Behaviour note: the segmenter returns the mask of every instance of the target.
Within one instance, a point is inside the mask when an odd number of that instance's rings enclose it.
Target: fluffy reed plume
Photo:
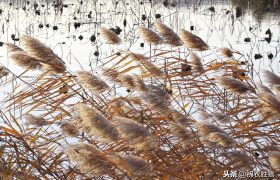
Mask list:
[[[18,52],[19,51],[23,51],[23,49],[14,44],[10,43],[6,43],[4,44],[7,49],[8,53]]]
[[[246,170],[250,169],[250,167],[253,163],[254,162],[252,158],[250,158],[247,154],[240,151],[235,151],[231,152],[227,152],[227,154],[228,156],[231,161],[230,163],[233,168],[233,169],[240,170]]]
[[[190,132],[188,132],[185,126],[178,124],[174,123],[170,123],[172,124],[169,124],[169,128],[170,128],[172,134],[174,134],[177,138],[181,139],[181,141],[185,144],[186,144],[190,143],[192,139],[192,134],[191,136]]]
[[[228,90],[234,93],[241,94],[248,92],[248,91],[255,92],[254,89],[253,89],[247,85],[243,83],[243,82],[230,77],[222,76],[217,78],[218,82],[218,84],[227,90]]]
[[[102,71],[104,76],[108,77],[109,79],[110,80],[114,82],[119,82],[119,79],[117,78],[120,74],[117,70],[110,68],[103,68]]]
[[[9,74],[9,70],[3,66],[0,65],[0,78],[1,78]]]
[[[233,120],[229,115],[222,113],[218,112],[214,112],[213,114],[213,118],[217,121],[223,123],[227,123],[232,121]]]
[[[274,112],[280,113],[280,102],[279,98],[278,98],[274,95],[270,93],[264,92],[265,93],[260,93],[259,95],[260,103],[264,105],[263,106],[270,109],[271,113]]]
[[[147,85],[147,91],[141,93],[141,97],[144,102],[146,102],[149,107],[150,108],[162,113],[168,113],[170,108],[169,109],[170,102],[170,98],[168,94],[163,90],[159,87],[152,85]]]
[[[186,47],[191,49],[201,51],[208,50],[209,48],[207,44],[199,37],[183,29],[181,29],[180,34],[181,39]]]
[[[111,30],[104,27],[99,27],[99,31],[101,36],[106,42],[108,44],[118,44],[122,41],[121,40],[117,34],[116,34],[112,31]]]
[[[104,81],[95,76],[91,73],[86,71],[76,71],[77,77],[81,83],[83,87],[84,88],[89,90],[95,93],[101,93],[107,90],[109,87]]]
[[[263,74],[265,82],[269,84],[271,87],[275,85],[279,85],[280,83],[280,77],[275,74],[272,72],[267,70],[263,70],[262,74]]]
[[[181,46],[182,44],[180,37],[176,34],[173,30],[162,23],[160,22],[156,22],[155,25],[156,30],[157,30],[162,37],[163,38],[163,42],[172,46]]]
[[[75,137],[79,135],[79,131],[75,125],[71,123],[67,122],[63,123],[60,125],[60,129],[61,128],[64,135],[68,136]]]
[[[37,127],[44,126],[50,124],[42,117],[38,117],[31,114],[27,114],[24,116],[26,120],[26,124],[28,125],[32,125]]]
[[[80,170],[84,173],[88,173],[94,176],[108,175],[113,174],[113,171],[114,167],[110,161],[108,160],[106,156],[95,147],[91,145],[87,144],[75,144],[77,145],[72,145],[66,148],[64,152],[68,155],[69,159],[77,164]]]
[[[221,48],[220,51],[222,55],[229,58],[233,56],[233,52],[228,48]]]
[[[272,89],[275,94],[280,97],[280,85],[274,85]]]
[[[210,133],[207,137],[210,142],[218,143],[216,144],[218,145],[225,148],[235,147],[237,144],[235,140],[228,135],[224,133],[214,132],[215,133]]]
[[[268,153],[269,159],[269,161],[274,169],[276,169],[280,170],[280,152],[276,151],[271,151]]]
[[[66,69],[66,67],[64,61],[60,58],[48,47],[44,44],[42,43],[38,40],[32,37],[24,35],[22,35],[21,37],[20,35],[20,40],[23,50],[29,55],[37,59],[41,62],[44,63],[43,68],[43,70],[50,70],[55,73],[63,73]]]
[[[83,104],[77,104],[76,107],[78,111],[79,115],[82,120],[83,126],[85,126],[85,128],[89,128],[90,132],[88,132],[92,135],[96,136],[101,137],[101,141],[108,142],[113,142],[118,140],[119,136],[118,130],[113,126],[111,122],[98,112],[96,109],[90,108],[87,105]]]
[[[143,27],[138,27],[138,32],[140,33],[140,37],[147,43],[151,44],[156,45],[160,44],[162,41],[161,37],[158,34],[151,30],[147,28]]]
[[[136,75],[127,75],[123,74],[119,76],[118,75],[119,82],[120,80],[121,85],[127,87],[127,88],[136,90],[140,92],[146,91],[147,89],[145,83]]]
[[[123,162],[122,168],[126,169],[132,177],[139,177],[143,178],[146,176],[151,176],[153,168],[151,164],[150,164],[145,160],[139,157],[131,155],[126,155],[121,157],[121,161]]]
[[[198,131],[200,135],[205,137],[209,135],[211,133],[220,133],[225,134],[225,132],[221,129],[213,124],[206,122],[195,122],[195,125],[198,129]]]
[[[271,89],[264,85],[260,83],[255,84],[257,85],[257,90],[258,88],[259,93],[265,93],[265,92],[269,93],[274,94],[271,90]]]
[[[40,62],[36,59],[30,56],[23,51],[14,51],[16,52],[9,53],[9,57],[8,58],[12,60],[19,66],[27,70],[31,70],[36,69],[41,67],[41,66]]]
[[[192,66],[195,71],[203,71],[204,70],[203,65],[200,59],[195,53],[191,53],[191,58]]]
[[[190,122],[190,118],[189,120],[185,115],[174,109],[169,109],[168,113],[170,113],[170,116],[171,114],[173,120],[177,123],[182,124],[188,124],[186,123]]]
[[[163,74],[163,73],[156,65],[151,62],[150,63],[150,59],[142,55],[133,53],[130,53],[129,55],[131,59],[139,64],[143,67],[153,75],[158,76],[162,76]]]
[[[114,117],[113,118],[115,123],[121,135],[121,136],[126,142],[128,146],[137,150],[143,150],[148,149],[153,147],[153,140],[151,135],[149,131],[142,125],[133,120],[123,117],[116,116]]]

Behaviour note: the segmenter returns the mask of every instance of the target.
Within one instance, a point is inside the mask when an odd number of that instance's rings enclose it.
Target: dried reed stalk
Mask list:
[[[104,81],[95,76],[91,73],[87,71],[77,71],[76,73],[79,80],[84,88],[89,90],[95,93],[101,93],[107,90],[109,87]]]
[[[118,44],[122,41],[121,40],[117,34],[116,34],[112,31],[111,30],[104,27],[99,27],[99,31],[101,36],[106,42],[108,44]]]
[[[181,29],[180,34],[181,39],[186,47],[194,50],[201,51],[208,50],[209,48],[207,44],[199,37],[183,29]]]
[[[172,46],[181,46],[182,44],[182,42],[180,38],[173,30],[162,23],[160,22],[156,22],[155,25],[156,30],[157,30],[162,37],[163,38],[163,42]]]
[[[151,30],[147,28],[143,27],[138,27],[138,32],[140,33],[140,37],[144,40],[144,42],[151,44],[156,45],[160,44],[162,41],[161,37],[158,34]]]

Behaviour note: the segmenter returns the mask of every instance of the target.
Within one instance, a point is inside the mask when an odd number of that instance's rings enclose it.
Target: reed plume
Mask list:
[[[223,123],[227,123],[233,121],[233,120],[229,115],[219,112],[214,112],[213,114],[213,118],[217,121]]]
[[[50,124],[42,117],[35,116],[31,114],[27,114],[24,116],[26,120],[26,124],[28,125],[32,125],[38,127],[44,126]]]
[[[260,83],[255,84],[257,85],[257,90],[258,88],[259,93],[265,93],[265,92],[269,93],[274,94],[271,90],[271,89],[264,85]]]
[[[152,85],[147,85],[147,91],[141,93],[141,98],[142,98],[144,102],[146,102],[149,107],[150,108],[162,113],[168,113],[170,109],[169,107],[170,103],[170,98],[168,94],[163,90],[159,87]]]
[[[32,70],[37,69],[41,67],[41,63],[36,59],[30,56],[23,51],[14,51],[16,52],[9,53],[9,57],[8,58],[12,60],[19,66],[27,70]]]
[[[221,48],[220,51],[223,56],[230,58],[233,56],[233,52],[228,48]]]
[[[237,144],[235,140],[228,135],[224,133],[214,132],[215,133],[210,133],[207,137],[210,142],[213,142],[222,147],[227,148],[235,147]]]
[[[80,170],[84,173],[88,173],[94,176],[110,175],[113,174],[114,167],[112,164],[104,154],[95,147],[93,145],[85,144],[78,144],[74,145],[70,145],[70,146],[66,148],[64,152],[68,155],[69,159],[77,164]]]
[[[203,65],[200,59],[195,53],[191,53],[191,58],[192,66],[194,69],[194,70],[199,72],[204,70]]]
[[[274,85],[272,88],[273,92],[279,97],[280,97],[280,84],[278,85]],[[273,94],[273,93],[272,92],[272,94]]]
[[[8,69],[3,66],[0,65],[0,78],[1,78],[9,74],[9,73]]]
[[[140,37],[144,40],[144,42],[151,44],[156,45],[160,44],[162,41],[161,37],[158,34],[151,30],[147,28],[143,27],[138,27],[138,32],[140,33]]]
[[[263,70],[263,73],[262,71],[264,78],[265,82],[267,83],[272,87],[274,85],[279,85],[280,83],[280,77],[275,74],[272,72],[267,70]]]
[[[10,53],[22,51],[23,53],[23,49],[14,44],[10,43],[8,43],[8,42],[4,44],[7,49],[8,53]]]
[[[185,47],[195,50],[200,51],[204,51],[209,49],[208,45],[199,37],[183,29],[181,29],[180,34],[181,39],[183,42],[185,46]]]
[[[229,164],[231,164],[233,168],[233,169],[240,170],[246,170],[250,169],[250,167],[253,163],[254,162],[252,158],[245,153],[240,151],[235,150],[237,151],[227,152],[227,154],[228,156],[231,161]]]
[[[121,73],[116,70],[111,68],[102,68],[102,72],[104,76],[108,77],[109,80],[113,82],[120,82],[118,78],[117,78],[120,74]]]
[[[171,133],[175,135],[178,138],[185,144],[189,144],[191,141],[193,137],[192,136],[187,130],[185,126],[175,123],[170,123],[169,126]]]
[[[79,135],[79,131],[75,125],[69,122],[65,122],[61,124],[60,127],[61,128],[64,135],[72,137],[75,137]]]
[[[77,104],[76,107],[78,111],[79,115],[82,120],[83,125],[84,127],[89,129],[91,131],[88,133],[94,136],[97,136],[101,138],[100,141],[107,142],[113,142],[118,140],[119,136],[118,130],[117,130],[115,126],[113,126],[111,122],[98,112],[96,109],[90,108],[87,105],[83,104]]]
[[[163,73],[156,65],[151,62],[150,63],[150,59],[142,55],[133,53],[129,53],[129,57],[134,61],[136,62],[146,69],[153,75],[158,76],[162,76],[163,74]]]
[[[149,176],[151,176],[153,172],[153,168],[151,164],[150,164],[145,160],[140,157],[139,157],[132,155],[125,155],[121,157],[121,162],[124,162],[119,164],[123,164],[122,167],[127,170],[128,170],[129,174],[130,174],[134,177],[139,177],[143,178]]]
[[[171,114],[170,115],[172,116],[172,118],[176,123],[183,124],[183,125],[189,123],[191,120],[186,116],[180,112],[174,109],[171,109],[170,107],[169,111],[166,112]],[[168,98],[167,101],[169,101]],[[167,103],[166,105],[168,105]]]
[[[261,93],[260,92],[259,97],[261,104],[263,104],[264,107],[269,108],[271,112],[275,112],[280,113],[280,102],[279,98],[278,98],[274,95],[270,93],[264,92],[265,93]]]
[[[64,61],[60,58],[48,47],[44,44],[42,43],[38,40],[32,37],[24,35],[20,36],[20,41],[23,49],[26,53],[32,57],[37,59],[41,62],[45,64],[43,64],[43,69],[47,70],[51,70],[51,72],[58,73],[63,73],[66,69],[66,67]]]
[[[255,92],[255,90],[250,87],[242,82],[242,81],[237,80],[233,78],[224,76],[220,76],[222,77],[217,78],[218,82],[218,84],[227,90],[228,90],[234,93],[241,94],[248,92],[248,91]]]
[[[89,90],[95,93],[101,93],[107,90],[109,87],[104,81],[95,76],[91,73],[86,71],[76,71],[77,77],[81,83],[83,87],[84,88]]]
[[[116,116],[114,117],[113,118],[115,123],[121,135],[121,136],[126,142],[128,146],[137,150],[143,150],[147,149],[152,148],[153,144],[153,140],[151,135],[149,131],[142,125],[133,120],[124,117]]]
[[[280,152],[276,151],[271,151],[268,153],[269,159],[269,161],[274,169],[280,170]]]
[[[147,89],[145,83],[136,75],[126,75],[122,74],[118,76],[118,78],[122,86],[127,87],[127,88],[136,90],[140,92],[147,91]]]
[[[99,31],[101,36],[105,41],[108,44],[119,44],[121,41],[120,37],[111,30],[104,27],[99,27]]]
[[[157,30],[162,37],[163,38],[163,42],[172,46],[181,46],[182,44],[182,42],[180,38],[173,30],[162,23],[160,22],[156,22],[155,25],[156,30]]]
[[[197,126],[198,132],[201,136],[206,137],[211,133],[220,133],[225,134],[225,132],[221,129],[215,125],[207,122],[195,122],[194,126],[195,124],[196,128]]]

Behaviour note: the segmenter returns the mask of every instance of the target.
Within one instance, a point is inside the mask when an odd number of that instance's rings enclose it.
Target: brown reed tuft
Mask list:
[[[206,137],[211,133],[225,133],[224,131],[215,125],[208,122],[195,122],[194,124],[198,129],[198,133],[202,136]]]
[[[162,37],[163,38],[163,42],[172,46],[181,46],[182,44],[182,42],[180,38],[173,30],[162,23],[160,22],[156,22],[155,25],[156,30],[157,30]]]
[[[175,123],[170,123],[169,126],[170,129],[172,134],[174,134],[177,138],[181,139],[181,141],[185,144],[186,144],[190,143],[193,137],[192,136],[187,130],[185,126]]]
[[[170,113],[170,116],[171,114],[173,120],[177,123],[185,125],[186,124],[190,122],[190,119],[185,116],[185,115],[178,111],[174,109],[169,108],[169,109],[170,110],[165,113]]]
[[[163,73],[156,65],[151,62],[150,63],[150,59],[142,55],[133,53],[131,53],[133,52],[129,53],[131,59],[139,64],[143,67],[153,75],[158,76],[162,76],[163,74]]]
[[[4,43],[4,44],[7,49],[8,53],[18,52],[21,51],[23,52],[23,49],[14,44],[10,43]]]
[[[79,131],[77,127],[73,124],[69,122],[65,122],[61,124],[60,127],[61,128],[64,135],[68,136],[75,137],[79,135]]]
[[[220,51],[223,56],[230,58],[233,56],[233,52],[228,48],[221,48]]]
[[[274,85],[272,88],[273,92],[279,97],[280,97],[280,84],[278,85]],[[272,92],[272,94],[273,94],[273,93]]]
[[[270,93],[264,92],[259,94],[260,103],[263,104],[264,107],[269,108],[271,112],[277,112],[279,115],[280,111],[280,102],[279,98],[278,98],[274,95]]]
[[[228,90],[234,93],[241,94],[248,92],[249,91],[254,92],[256,91],[247,85],[243,83],[243,82],[233,78],[224,76],[222,76],[217,78],[219,85],[221,86],[227,90]]]
[[[113,118],[114,122],[116,125],[120,133],[122,138],[126,141],[128,146],[137,150],[143,150],[147,149],[152,148],[153,144],[152,136],[151,135],[149,131],[142,125],[133,120],[124,117],[116,116],[114,117]]]
[[[24,115],[24,116],[26,120],[26,124],[28,125],[32,125],[38,127],[44,126],[50,124],[42,117],[35,116],[31,114],[28,114]]]
[[[235,150],[237,151],[227,152],[227,154],[228,156],[231,161],[230,163],[233,168],[233,169],[238,170],[246,170],[250,169],[250,167],[253,163],[254,162],[252,158],[247,155],[246,153],[239,151]]]
[[[89,90],[95,93],[101,93],[107,90],[109,87],[104,81],[95,76],[91,73],[87,71],[77,71],[76,73],[79,80],[84,88]]]
[[[3,66],[0,65],[0,78],[1,78],[8,75],[9,74],[9,70]]]
[[[75,107],[77,108],[79,115],[82,120],[82,126],[86,127],[85,128],[90,130],[89,134],[92,135],[97,136],[101,138],[100,141],[107,142],[113,142],[118,140],[119,136],[118,130],[117,130],[115,126],[113,126],[111,122],[98,112],[96,109],[90,108],[87,105],[83,104],[77,104]]]
[[[269,159],[269,161],[273,168],[279,170],[280,170],[280,152],[278,151],[271,151],[268,153]]]
[[[258,91],[260,92],[258,93],[265,93],[265,92],[269,93],[274,94],[271,90],[271,89],[264,85],[260,83],[256,83]]]
[[[213,118],[217,121],[221,123],[227,123],[233,121],[233,120],[229,115],[219,112],[214,112],[213,114]]]
[[[170,102],[170,98],[168,94],[163,90],[160,87],[152,85],[147,85],[147,91],[141,93],[141,97],[144,102],[146,102],[149,107],[150,108],[155,110],[164,114],[170,112],[169,110],[171,109],[169,108]]]
[[[270,87],[271,85],[271,87],[275,85],[279,85],[280,83],[280,77],[276,75],[276,74],[272,72],[267,70],[263,70],[262,74],[263,74],[265,82],[269,84]]]
[[[204,70],[203,65],[200,59],[195,53],[191,53],[191,58],[192,66],[194,70],[199,72]]]
[[[123,168],[128,170],[130,174],[134,177],[139,177],[143,178],[146,176],[151,176],[153,168],[151,164],[150,164],[145,160],[139,157],[132,155],[125,155],[121,157],[121,161],[123,162]]]
[[[120,74],[121,73],[116,70],[111,68],[102,68],[102,72],[104,76],[108,77],[109,80],[115,82],[119,82],[119,79],[117,78]]]
[[[32,70],[40,68],[41,66],[40,62],[36,59],[30,56],[23,51],[14,51],[16,52],[9,53],[9,57],[8,58],[13,60],[17,65],[27,70]]]
[[[180,34],[181,39],[183,42],[185,46],[186,47],[194,50],[201,51],[208,50],[209,48],[207,44],[199,37],[183,29],[181,29]]]
[[[111,30],[104,27],[99,27],[99,31],[101,36],[106,42],[108,44],[119,44],[121,41],[120,37]]]
[[[161,37],[158,34],[151,30],[147,28],[143,27],[138,27],[138,32],[140,33],[140,37],[147,43],[151,44],[156,45],[160,44],[162,41]]]
[[[66,69],[66,67],[64,61],[59,57],[48,47],[44,44],[42,43],[38,40],[32,37],[24,35],[22,35],[21,37],[20,35],[20,40],[23,50],[29,55],[37,59],[41,62],[44,63],[43,68],[43,70],[50,70],[51,72],[58,73],[63,73]]]
[[[145,83],[136,75],[130,75],[122,74],[118,76],[119,82],[120,80],[121,85],[127,87],[127,88],[136,90],[140,92],[146,91],[147,89]]]
[[[72,145],[68,147],[65,149],[65,153],[68,155],[69,159],[77,164],[80,170],[84,173],[88,173],[94,176],[109,175],[113,174],[114,167],[111,162],[107,159],[106,155],[105,155],[95,147],[93,145],[85,144],[75,144],[77,145]]]
[[[207,137],[210,142],[212,142],[216,143],[220,146],[225,148],[229,148],[234,147],[237,145],[236,141],[231,137],[228,135],[224,133],[214,132],[215,133],[210,133]]]

